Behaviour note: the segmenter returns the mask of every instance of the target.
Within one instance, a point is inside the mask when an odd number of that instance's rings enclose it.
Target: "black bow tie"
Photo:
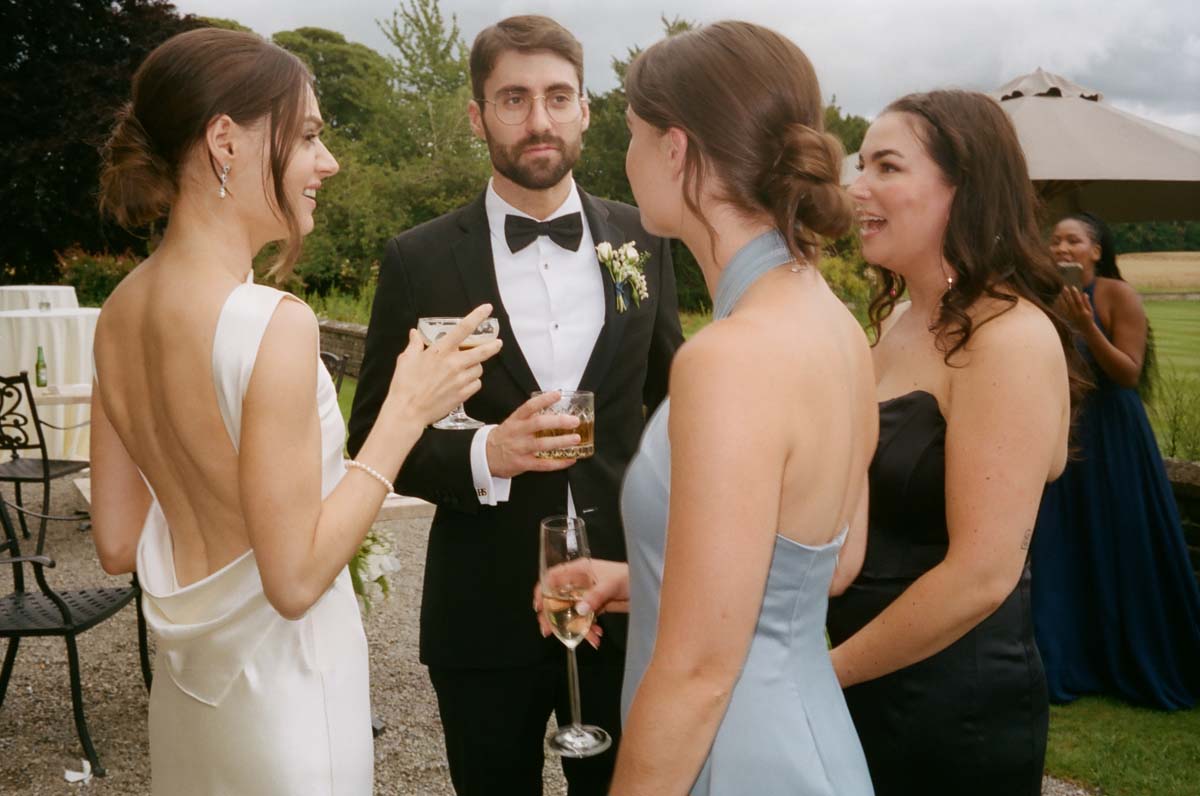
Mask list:
[[[581,213],[577,212],[543,222],[539,222],[533,219],[509,214],[505,218],[505,234],[507,243],[511,252],[516,253],[531,244],[540,236],[548,236],[555,244],[572,251],[577,251],[582,240],[583,228]]]

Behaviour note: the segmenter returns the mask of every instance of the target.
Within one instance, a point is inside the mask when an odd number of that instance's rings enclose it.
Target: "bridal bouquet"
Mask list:
[[[367,534],[362,544],[349,563],[349,568],[354,590],[362,613],[367,614],[370,610],[373,602],[387,597],[390,592],[389,576],[399,571],[401,567],[399,561],[392,553],[392,541],[390,535],[383,531],[372,528]]]

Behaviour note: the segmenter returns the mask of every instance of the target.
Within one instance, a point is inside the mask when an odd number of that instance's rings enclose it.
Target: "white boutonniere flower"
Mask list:
[[[596,245],[596,252],[599,260],[607,269],[613,281],[616,299],[616,308],[618,313],[624,313],[628,308],[630,301],[635,307],[650,296],[644,271],[644,265],[650,258],[651,254],[638,251],[634,242],[629,241],[616,248],[606,241]]]

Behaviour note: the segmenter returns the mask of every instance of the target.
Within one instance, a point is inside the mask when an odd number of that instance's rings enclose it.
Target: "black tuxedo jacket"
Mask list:
[[[429,538],[421,614],[420,659],[428,665],[462,668],[500,668],[527,665],[562,651],[558,641],[541,637],[530,605],[538,573],[539,521],[548,515],[565,513],[568,481],[578,515],[584,518],[593,557],[626,560],[618,502],[621,479],[637,445],[647,416],[667,394],[669,362],[682,340],[669,242],[643,231],[636,208],[579,193],[594,243],[609,242],[615,247],[629,241],[652,255],[645,268],[650,297],[623,313],[616,312],[612,278],[600,263],[605,295],[605,321],[578,388],[596,393],[595,455],[559,472],[523,474],[513,478],[509,500],[494,507],[480,505],[472,478],[469,453],[474,432],[426,429],[395,479],[396,490],[437,504]],[[400,234],[387,243],[366,341],[365,356],[349,425],[349,451],[356,454],[374,423],[393,376],[396,359],[420,316],[462,316],[481,303],[490,302],[500,323],[501,353],[485,364],[481,390],[465,403],[469,415],[487,423],[501,423],[539,387],[516,341],[497,286],[483,194],[471,204]],[[606,643],[623,645],[623,623],[606,619]]]

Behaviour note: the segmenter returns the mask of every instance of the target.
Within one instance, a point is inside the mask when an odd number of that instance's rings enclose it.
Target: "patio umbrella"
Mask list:
[[[1200,138],[1136,116],[1104,102],[1102,94],[1040,69],[1013,80],[991,94],[1011,118],[1026,157],[1030,175],[1053,217],[1074,209],[1093,212],[1109,221],[1200,220]],[[854,179],[857,153],[845,161],[842,176],[844,184]]]

